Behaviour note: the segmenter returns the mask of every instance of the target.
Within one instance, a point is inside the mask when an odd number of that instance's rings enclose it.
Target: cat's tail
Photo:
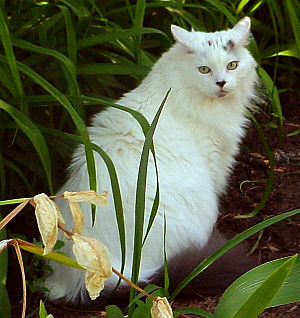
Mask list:
[[[229,285],[240,276],[258,264],[255,260],[247,255],[247,245],[239,244],[224,255],[202,272],[185,287],[181,293],[195,295],[195,293],[200,295],[213,296],[222,294]],[[216,230],[214,230],[209,240],[204,248],[200,250],[195,250],[195,248],[189,248],[172,258],[169,262],[168,267],[168,271],[170,279],[170,290],[174,290],[183,279],[203,260],[214,252],[226,242],[227,240],[223,234]],[[163,267],[156,281],[158,285],[163,286]]]
[[[214,296],[222,294],[229,285],[240,276],[250,269],[257,265],[253,258],[247,257],[247,249],[245,245],[239,244],[216,261],[201,273],[182,290],[181,294],[190,295],[197,295]],[[168,272],[170,280],[170,291],[174,290],[183,279],[203,260],[214,252],[228,240],[218,230],[214,230],[209,240],[204,248],[197,250],[195,247],[186,249],[182,252],[171,259],[168,264]],[[69,305],[67,306],[86,307],[90,309],[94,307],[98,308],[110,303],[116,303],[120,305],[128,303],[129,287],[122,284],[115,294],[111,294],[112,290],[104,289],[98,299],[94,301],[90,300],[85,289],[82,289],[80,294],[71,300],[62,297],[53,301]],[[162,266],[147,283],[140,281],[139,286],[143,288],[149,283],[155,284],[159,286],[164,286],[164,270]]]

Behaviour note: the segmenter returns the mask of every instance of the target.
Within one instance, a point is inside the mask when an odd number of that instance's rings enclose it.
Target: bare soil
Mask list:
[[[256,117],[275,155],[275,174],[274,185],[266,203],[258,214],[253,217],[244,219],[236,219],[235,216],[249,213],[258,206],[264,192],[270,167],[270,163],[256,129],[251,126],[241,146],[241,150],[230,181],[227,193],[222,199],[220,205],[220,215],[218,226],[221,231],[233,235],[239,233],[266,218],[295,209],[300,207],[300,135],[292,136],[286,136],[300,127],[300,101],[289,94],[282,97],[285,118],[284,125],[284,131],[281,141],[277,129],[271,128],[268,124],[270,120],[268,115],[262,110]],[[251,247],[257,244],[253,252],[254,257],[261,263],[284,256],[293,255],[300,252],[300,216],[296,216],[288,220],[283,221],[266,229],[258,241],[258,236],[251,237],[248,242]],[[8,277],[8,289],[13,306],[13,317],[20,317],[21,313],[20,305],[22,292],[20,279],[17,266],[11,265]],[[173,304],[174,309],[189,306],[201,308],[213,313],[219,297],[203,297],[200,292],[192,297],[179,297]],[[48,313],[52,313],[56,318],[69,317],[105,317],[105,312],[102,310],[87,312],[78,311],[49,304],[47,307]],[[266,318],[277,317],[291,318],[300,317],[300,303],[292,304],[266,310],[261,316]],[[39,305],[39,294],[31,294],[27,313],[33,312]],[[16,263],[13,253],[11,253],[10,264]],[[38,317],[37,312],[31,317]]]

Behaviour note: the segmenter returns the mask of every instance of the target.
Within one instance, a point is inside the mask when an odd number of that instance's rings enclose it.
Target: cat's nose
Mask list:
[[[217,81],[216,84],[221,88],[223,88],[226,83],[226,81]]]

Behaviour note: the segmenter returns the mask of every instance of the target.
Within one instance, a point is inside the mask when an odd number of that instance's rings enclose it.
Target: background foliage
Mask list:
[[[117,97],[135,87],[146,74],[162,52],[168,49],[173,42],[170,33],[170,24],[176,24],[185,28],[206,31],[214,31],[230,27],[247,14],[251,19],[254,38],[248,46],[259,65],[258,71],[269,98],[262,108],[269,116],[269,124],[278,130],[278,143],[283,132],[284,112],[280,100],[280,92],[288,90],[295,91],[299,80],[300,36],[300,4],[298,0],[220,0],[188,1],[180,0],[166,1],[158,0],[148,1],[112,0],[108,1],[86,0],[0,0],[0,199],[27,197],[40,192],[53,193],[63,181],[64,170],[75,143],[73,139],[67,138],[64,133],[78,134],[85,145],[91,179],[91,188],[96,188],[92,149],[85,127],[91,115]],[[271,165],[265,197],[272,186],[272,169]],[[262,136],[267,153],[272,160],[272,151]],[[1,256],[1,268],[6,268],[6,257]],[[1,271],[0,278],[5,284],[5,271]],[[6,214],[7,208],[1,207],[2,216]],[[17,234],[34,235],[26,231]],[[97,101],[87,97],[98,97]],[[258,129],[260,124],[253,120]],[[7,235],[1,230],[2,237]]]

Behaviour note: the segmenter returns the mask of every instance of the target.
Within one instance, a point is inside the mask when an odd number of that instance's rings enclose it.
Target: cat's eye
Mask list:
[[[227,70],[234,70],[238,67],[239,63],[238,61],[233,61],[227,64]]]
[[[199,72],[203,74],[207,74],[211,71],[209,67],[207,66],[202,66],[198,67]]]

